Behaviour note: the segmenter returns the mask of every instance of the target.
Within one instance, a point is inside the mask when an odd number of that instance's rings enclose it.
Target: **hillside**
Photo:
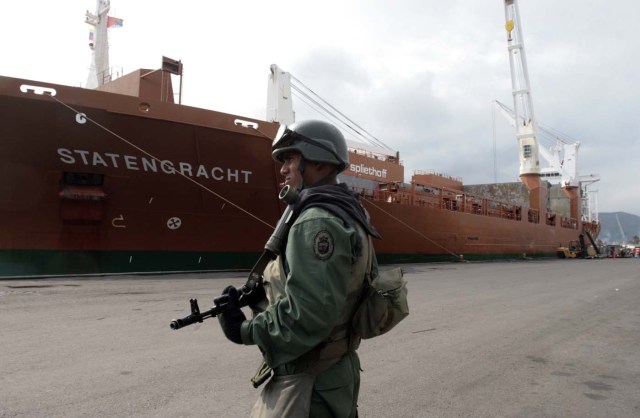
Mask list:
[[[599,213],[599,218],[601,225],[601,231],[598,238],[605,242],[610,244],[621,243],[626,239],[627,244],[633,241],[634,236],[640,236],[640,216],[630,214],[623,212],[606,212],[604,213]],[[624,232],[624,239],[622,235]]]

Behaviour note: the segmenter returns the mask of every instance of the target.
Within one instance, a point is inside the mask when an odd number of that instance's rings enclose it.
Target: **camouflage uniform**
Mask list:
[[[366,232],[358,222],[348,222],[322,208],[311,207],[301,213],[289,231],[284,260],[280,256],[270,264],[265,272],[265,286],[270,306],[241,325],[242,343],[259,345],[265,363],[274,370],[275,375],[265,388],[251,416],[291,416],[286,414],[293,413],[297,416],[326,417],[355,417],[360,380],[360,362],[355,350],[360,339],[351,335],[349,325],[362,291],[363,281],[370,257],[375,261]],[[288,410],[286,405],[275,405],[285,391],[289,389],[302,396],[311,387],[310,412]],[[287,379],[291,379],[288,389],[278,385]]]
[[[336,181],[336,176],[348,166],[349,154],[344,136],[335,126],[323,121],[303,121],[288,127],[282,124],[272,146],[272,157],[283,164],[280,172],[291,187],[298,187],[300,191],[287,222],[294,222],[277,252],[281,255],[269,265],[264,273],[264,288],[268,301],[257,293],[256,300],[247,301],[254,311],[254,317],[248,321],[240,309],[237,290],[230,285],[222,292],[229,297],[229,308],[217,317],[226,337],[234,343],[259,346],[265,363],[274,373],[262,392],[251,413],[251,417],[340,417],[349,418],[357,416],[357,402],[360,380],[360,363],[355,351],[359,344],[359,338],[351,333],[351,321],[363,291],[365,274],[370,266],[376,266],[370,236],[381,238],[369,222],[368,215],[360,203],[358,195]]]

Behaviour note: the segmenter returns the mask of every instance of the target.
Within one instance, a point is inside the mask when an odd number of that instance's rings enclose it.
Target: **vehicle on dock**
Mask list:
[[[579,241],[571,241],[568,246],[562,246],[558,248],[557,253],[558,258],[564,259],[567,258],[594,258],[598,255],[595,249],[592,245],[587,246],[581,245]]]

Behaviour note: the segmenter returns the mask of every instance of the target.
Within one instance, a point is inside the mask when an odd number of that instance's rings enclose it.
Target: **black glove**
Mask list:
[[[266,295],[264,287],[262,284],[258,284],[248,293],[243,293],[246,291],[243,285],[243,292],[241,295],[240,299],[242,299],[243,307],[247,305],[254,309],[257,304],[266,299]]]
[[[244,313],[240,309],[238,292],[234,286],[228,286],[223,290],[222,295],[227,295],[227,303],[224,312],[217,316],[221,327],[226,337],[231,341],[238,344],[242,344],[241,333],[241,323],[246,320]]]

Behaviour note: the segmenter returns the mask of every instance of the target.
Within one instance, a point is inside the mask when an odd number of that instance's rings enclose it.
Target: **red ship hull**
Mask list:
[[[13,276],[242,269],[251,268],[284,208],[277,199],[280,177],[270,155],[271,141],[279,125],[206,110],[123,95],[5,77],[0,77],[0,278]],[[462,256],[466,259],[554,255],[558,245],[577,239],[582,227],[575,223],[570,227],[529,222],[527,216],[497,216],[447,205],[442,199],[427,203],[414,193],[409,201],[397,201],[393,195],[362,189],[365,204],[384,239],[376,243],[379,260],[385,263],[444,260]],[[351,164],[350,178],[367,177],[365,164]],[[33,93],[33,85],[55,95]],[[388,165],[389,173],[402,166]]]

